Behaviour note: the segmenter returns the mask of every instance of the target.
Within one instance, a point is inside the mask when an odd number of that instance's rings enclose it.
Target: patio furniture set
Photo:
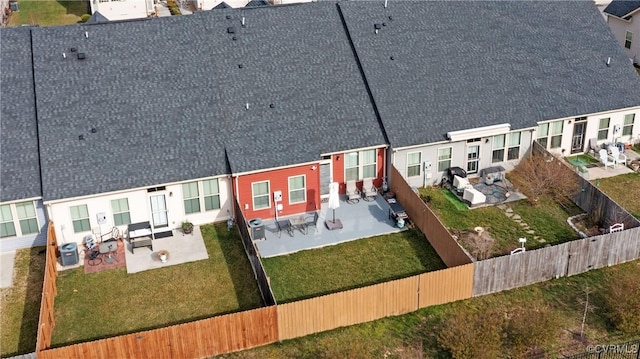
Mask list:
[[[284,220],[280,220],[276,219],[275,223],[277,228],[278,233],[278,237],[280,237],[282,232],[287,232],[288,236],[294,237],[295,230],[299,230],[302,234],[307,235],[308,233],[308,228],[312,226],[316,228],[317,232],[317,224],[319,217],[318,212],[314,212],[304,215],[291,217]]]
[[[346,186],[347,202],[351,204],[357,203],[361,198],[367,201],[373,201],[378,193],[378,189],[373,185],[373,178],[365,178],[363,182],[362,190],[357,188],[356,181],[352,180],[346,182]]]
[[[100,241],[96,241],[96,236],[92,234],[88,235],[84,238],[85,252],[88,257],[88,264],[93,266],[98,265],[103,262],[110,263],[117,261],[115,254],[118,248],[118,241],[120,238],[120,233],[117,227],[113,227],[111,231],[105,235],[109,235],[110,238],[103,240],[104,235],[100,235]]]

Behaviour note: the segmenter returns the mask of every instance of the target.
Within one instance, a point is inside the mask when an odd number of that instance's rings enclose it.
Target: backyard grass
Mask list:
[[[575,160],[579,161],[588,165],[591,164],[597,164],[599,163],[598,159],[597,159],[592,156],[588,154],[578,154],[580,155],[571,156],[566,158],[567,161],[572,164],[575,165]]]
[[[415,229],[398,233],[361,239],[319,249],[306,250],[294,254],[263,259],[263,264],[271,282],[272,289],[278,303],[283,303],[392,280],[430,271],[447,268],[422,233]]]
[[[7,357],[35,351],[35,346],[43,283],[45,258],[44,247],[33,247],[35,248],[21,249],[16,252],[14,267],[14,279],[12,287],[0,289],[1,298],[0,307],[0,357]]]
[[[25,24],[44,26],[75,24],[79,22],[82,15],[90,13],[89,2],[77,0],[73,1],[51,0],[18,0],[19,11],[12,13],[7,26],[19,26]]]
[[[224,355],[225,358],[261,359],[276,358],[449,358],[449,354],[439,347],[437,341],[438,333],[443,323],[455,312],[463,309],[482,313],[491,310],[500,315],[516,308],[528,308],[542,304],[548,306],[551,314],[557,321],[558,327],[551,328],[557,335],[558,344],[546,349],[551,358],[586,352],[587,345],[605,345],[621,343],[638,338],[639,334],[626,335],[614,330],[605,316],[606,306],[603,302],[604,288],[617,273],[625,272],[640,276],[640,260],[632,262],[546,282],[521,288],[439,306],[425,308],[413,313],[342,328],[235,353]],[[584,292],[587,288],[591,291],[590,300],[593,310],[587,312],[585,327],[586,342],[581,342],[574,337],[574,332],[579,334],[584,312]],[[503,357],[519,357],[517,353],[513,353],[509,342],[505,340],[503,344]]]
[[[127,275],[125,268],[84,275],[83,267],[60,272],[57,280],[58,292],[55,302],[55,313],[56,325],[53,332],[52,345],[59,346],[196,320],[221,314],[246,310],[262,306],[262,300],[249,263],[236,229],[228,232],[226,224],[200,226],[210,259],[160,268]]]
[[[530,229],[525,228],[506,216],[505,211],[497,206],[482,207],[462,212],[443,193],[440,188],[428,187],[419,189],[421,197],[430,197],[429,206],[439,217],[445,226],[449,228],[451,232],[458,235],[470,231],[479,226],[485,228],[495,240],[493,255],[507,254],[512,250],[519,246],[518,238],[524,237],[528,239],[526,247],[532,249],[577,239],[579,235],[566,223],[566,219],[570,216],[581,213],[580,209],[576,206],[565,208],[548,198],[542,198],[536,208],[524,200],[506,203],[507,207],[511,208],[514,214],[520,216],[524,222],[529,225]],[[527,233],[529,229],[535,233]],[[535,236],[540,237],[534,241]]]
[[[640,173],[629,173],[612,177],[599,179],[593,182],[605,193],[633,215],[633,217],[640,218]]]

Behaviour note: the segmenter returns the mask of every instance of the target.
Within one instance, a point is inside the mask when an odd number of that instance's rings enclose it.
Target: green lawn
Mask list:
[[[90,13],[89,2],[80,0],[70,1],[42,0],[18,0],[19,11],[12,13],[7,26],[19,26],[25,24],[44,26],[48,26],[74,24],[79,22],[82,15]]]
[[[636,218],[640,218],[640,174],[636,173],[629,173],[612,177],[599,179],[593,182],[597,184],[600,189],[628,211]]]
[[[2,298],[0,308],[0,356],[4,357],[33,352],[35,347],[44,273],[44,266],[45,260],[44,247],[31,248],[18,250],[16,254],[14,268],[14,281],[12,287],[0,289],[0,293]]]
[[[421,232],[413,229],[398,233],[357,240],[323,248],[302,251],[294,254],[263,259],[265,270],[270,278],[273,291],[278,303],[288,302],[373,284],[430,271],[447,268]]]
[[[494,255],[505,254],[519,245],[517,239],[525,236],[528,240],[526,247],[530,249],[541,247],[550,244],[556,244],[576,239],[580,236],[565,222],[568,217],[580,213],[580,209],[574,206],[567,209],[547,198],[542,198],[538,206],[534,207],[524,200],[506,203],[508,206],[528,224],[535,234],[527,233],[525,229],[507,217],[504,211],[496,206],[485,207],[462,211],[450,200],[446,196],[440,188],[434,187],[420,188],[420,194],[423,198],[427,196],[431,198],[429,202],[429,207],[434,210],[444,224],[454,233],[465,233],[479,226],[485,228],[496,241],[492,251]],[[545,242],[532,241],[534,235],[543,238]]]
[[[588,345],[605,345],[621,343],[637,338],[638,334],[626,335],[614,330],[604,315],[605,306],[602,302],[604,287],[617,273],[626,272],[640,276],[640,260],[573,276],[521,288],[444,305],[425,308],[410,314],[387,318],[285,341],[258,348],[225,355],[225,358],[261,359],[302,358],[451,358],[437,343],[438,332],[443,323],[455,313],[462,310],[482,313],[490,311],[504,317],[515,308],[525,309],[540,305],[548,307],[557,325],[547,329],[556,334],[557,343],[547,349],[552,358],[585,352]],[[584,311],[584,291],[587,287],[592,291],[591,298],[593,309],[587,313],[585,329],[588,343],[584,344],[573,338],[573,333],[579,333]],[[502,347],[505,359],[508,355],[517,355],[506,339]]]
[[[589,164],[595,164],[599,163],[598,159],[597,159],[592,156],[588,154],[578,154],[580,155],[571,156],[566,158],[566,160],[570,163],[575,166],[575,160],[581,161],[582,163]]]
[[[131,274],[127,274],[125,268],[84,275],[83,268],[61,271],[58,277],[58,293],[55,303],[55,313],[56,325],[53,332],[52,345],[61,346],[69,343],[80,342],[195,320],[226,313],[246,310],[262,306],[262,300],[249,263],[236,230],[229,232],[224,224],[200,226],[210,259]]]

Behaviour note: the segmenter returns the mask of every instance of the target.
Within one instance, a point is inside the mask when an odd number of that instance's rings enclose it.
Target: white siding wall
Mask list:
[[[203,10],[210,10],[219,4],[224,2],[228,5],[233,8],[241,8],[245,6],[250,0],[196,0],[197,7]]]
[[[15,249],[44,245],[46,244],[46,239],[48,220],[41,200],[35,200],[35,205],[36,215],[40,233],[21,236],[1,238],[0,241],[0,251],[7,251]],[[14,217],[14,223],[17,231],[19,228],[19,220]],[[14,203],[19,203],[24,201],[11,202]],[[10,204],[8,203],[0,203],[3,204]]]
[[[156,12],[153,6],[153,2],[149,0],[133,0],[115,1],[101,2],[98,0],[90,0],[92,14],[98,11],[108,19],[111,21],[132,19],[139,18],[145,18]]]
[[[614,36],[618,42],[623,48],[629,58],[633,59],[634,63],[639,64],[640,62],[640,13],[636,12],[629,22],[612,16],[608,16],[607,22]],[[631,49],[624,48],[626,31],[631,31],[633,34]]]
[[[197,225],[226,220],[232,212],[232,192],[231,183],[227,177],[219,177],[220,205],[220,210],[204,211],[204,204],[201,200],[201,213],[185,214],[182,190],[182,184],[165,185],[165,191],[153,192],[147,192],[147,188],[132,191],[99,195],[90,198],[78,199],[48,204],[48,211],[55,224],[56,233],[60,241],[82,243],[85,236],[89,235],[93,231],[75,233],[71,217],[70,207],[86,204],[88,208],[90,225],[92,230],[100,230],[104,233],[110,233],[114,222],[111,201],[127,197],[129,206],[131,221],[133,223],[147,221],[152,222],[149,196],[160,194],[164,194],[166,200],[169,229],[180,228],[182,222],[188,220]],[[108,225],[99,226],[97,222],[97,213],[106,212]],[[125,233],[127,225],[119,226],[121,233]],[[161,228],[160,232],[168,228]],[[201,191],[200,198],[204,197]]]

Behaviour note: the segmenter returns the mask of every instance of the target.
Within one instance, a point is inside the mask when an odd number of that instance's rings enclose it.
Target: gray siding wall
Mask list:
[[[36,203],[36,211],[38,222],[40,226],[40,233],[25,236],[4,238],[0,240],[0,251],[5,251],[38,246],[42,246],[46,244],[46,239],[48,220],[42,201],[39,199]]]

